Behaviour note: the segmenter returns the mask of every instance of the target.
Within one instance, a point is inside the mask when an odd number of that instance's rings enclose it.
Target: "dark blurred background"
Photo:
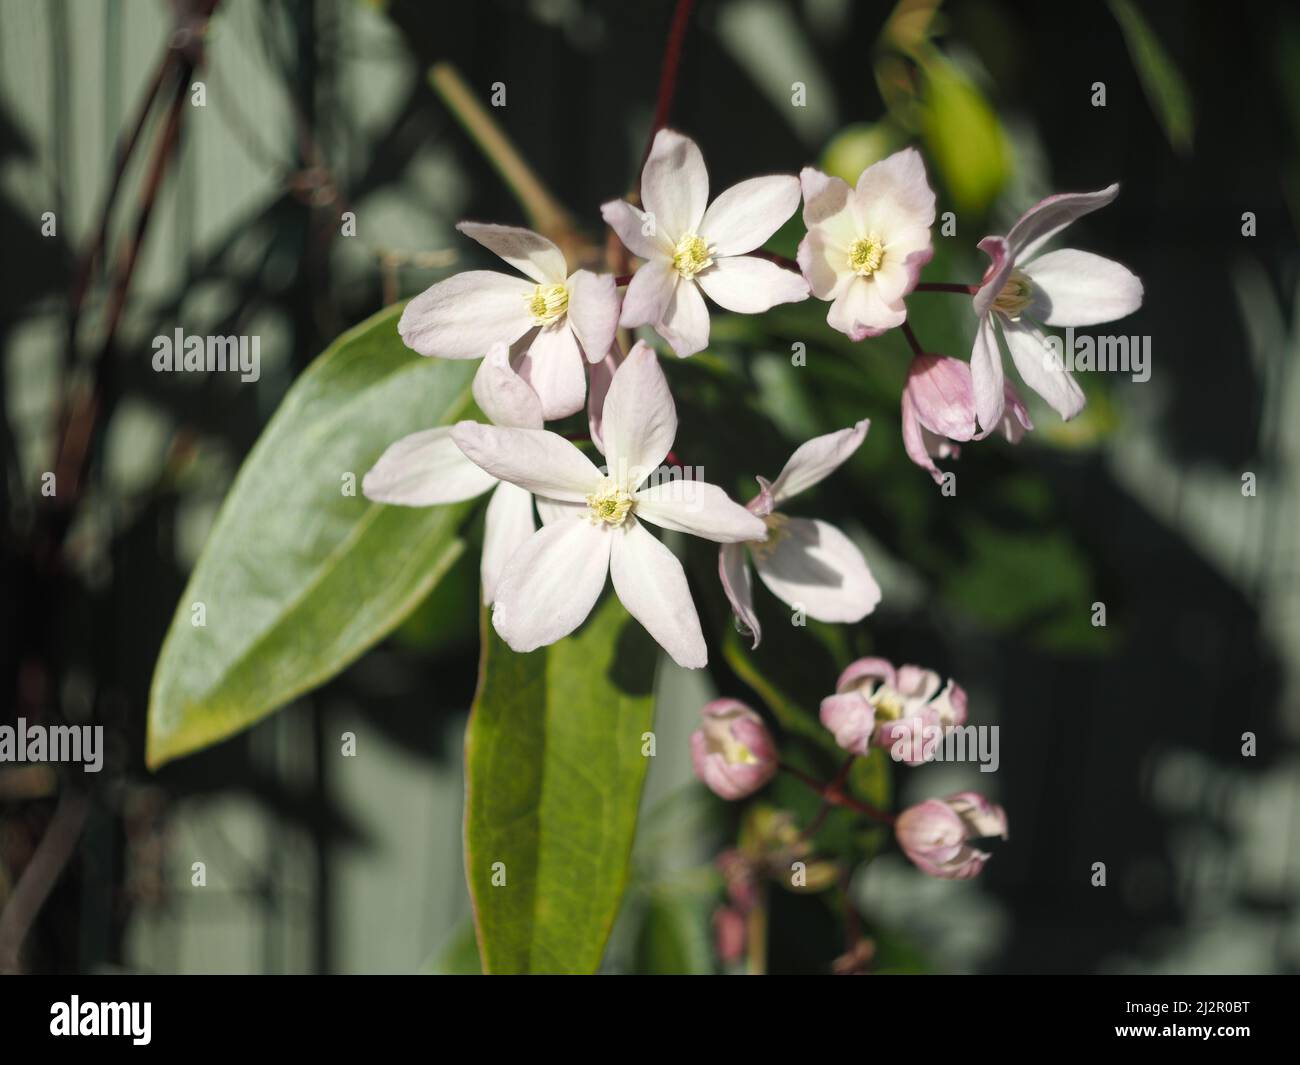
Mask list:
[[[926,279],[976,281],[984,264],[973,247],[1046,193],[1123,184],[1117,203],[1071,228],[1067,243],[1122,260],[1145,280],[1145,307],[1112,331],[1152,337],[1151,380],[1087,374],[1088,411],[1069,426],[1035,406],[1038,430],[1016,449],[992,443],[966,449],[956,499],[944,500],[902,454],[897,409],[907,350],[894,336],[853,346],[825,328],[822,304],[713,325],[718,358],[745,361],[744,415],[722,423],[704,369],[675,365],[685,454],[738,454],[727,474],[775,473],[798,439],[871,416],[869,444],[843,480],[824,484],[805,511],[841,522],[862,542],[886,592],[883,606],[841,649],[934,665],[968,687],[975,721],[1000,725],[1000,771],[935,766],[896,776],[902,801],[977,786],[1008,808],[1013,835],[974,884],[926,881],[894,853],[877,858],[852,884],[870,928],[907,944],[908,968],[984,972],[1294,972],[1300,968],[1300,557],[1300,411],[1297,225],[1300,219],[1300,16],[1292,4],[950,2],[892,4],[846,0],[699,0],[686,41],[672,123],[702,144],[715,192],[744,177],[814,164],[848,177],[903,143],[919,143],[956,236],[942,238]],[[451,228],[462,217],[526,225],[527,214],[426,76],[448,61],[484,105],[501,82],[507,103],[490,111],[539,178],[597,241],[600,203],[632,187],[651,119],[672,4],[665,0],[488,0],[472,3],[222,0],[197,63],[207,102],[183,107],[177,152],[160,185],[118,329],[107,335],[114,294],[98,273],[69,345],[69,302],[113,177],[114,141],[131,125],[168,42],[202,4],[0,0],[0,338],[4,524],[0,719],[104,724],[110,747],[102,774],[0,765],[0,909],[48,832],[80,824],[73,853],[25,939],[20,966],[31,971],[450,971],[472,964],[461,861],[461,737],[476,675],[476,559],[470,556],[394,636],[323,688],[226,743],[150,774],[143,766],[144,720],[153,665],[182,588],[233,473],[294,378],[343,328],[483,257]],[[710,859],[734,831],[733,816],[692,783],[685,740],[700,704],[715,693],[759,700],[721,658],[702,676],[662,670],[658,748],[643,808],[633,886],[605,964],[612,971],[715,971],[708,921],[720,890]],[[154,374],[150,341],[180,326],[188,333],[260,335],[262,379]],[[92,383],[97,405],[75,501],[41,502],[41,479]],[[973,324],[957,296],[916,294],[908,307],[926,348],[966,358]],[[817,971],[836,951],[816,945],[822,918],[791,911],[783,943],[776,912],[773,968]],[[149,135],[125,172],[108,243],[112,265],[147,197]],[[792,340],[808,344],[808,373],[783,374]],[[355,731],[361,758],[338,759],[336,736]],[[340,237],[339,210],[356,211],[357,236]],[[193,862],[206,863],[207,887],[192,886]],[[794,224],[772,246],[792,253]]]

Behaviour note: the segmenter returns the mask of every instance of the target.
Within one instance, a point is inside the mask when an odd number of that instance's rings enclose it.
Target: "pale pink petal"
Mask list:
[[[977,247],[989,255],[991,261],[981,282],[980,288],[973,296],[974,313],[981,318],[988,313],[994,301],[1000,293],[1015,264],[1009,246],[1004,238],[993,236],[982,238]]]
[[[656,135],[642,174],[640,194],[646,210],[654,216],[657,230],[674,244],[687,234],[697,233],[708,199],[708,175],[700,150],[693,140],[669,129],[661,129]]]
[[[715,259],[714,265],[696,276],[696,280],[705,293],[723,308],[738,313],[761,313],[776,305],[802,301],[808,297],[809,285],[801,275],[764,259],[743,255]]]
[[[644,259],[667,256],[671,258],[674,246],[659,230],[654,219],[625,200],[613,200],[601,205],[602,218],[615,232],[626,248],[634,254]]]
[[[616,593],[626,609],[650,634],[677,664],[685,668],[702,668],[707,662],[707,650],[697,614],[681,564],[671,551],[653,536],[634,518],[630,518],[618,529],[611,532],[610,571]]]
[[[944,801],[962,821],[970,838],[986,838],[999,837],[1005,839],[1009,837],[1009,825],[1007,816],[1003,808],[975,792],[962,792],[947,797]]]
[[[549,421],[565,417],[582,409],[586,391],[586,378],[584,362],[577,340],[567,321],[559,321],[538,331],[526,353],[517,363],[518,375],[534,389],[541,403],[544,418]]]
[[[914,230],[902,231],[886,244],[884,257],[881,266],[872,276],[872,281],[876,285],[881,299],[888,304],[894,303],[913,291],[920,279],[921,270],[933,259],[934,250],[930,240],[929,230]]]
[[[530,230],[502,225],[477,223],[465,221],[455,226],[459,231],[495,253],[513,267],[540,284],[564,284],[568,267],[563,254],[552,241]]]
[[[893,304],[886,304],[875,285],[867,278],[854,276],[848,285],[839,291],[828,312],[827,321],[830,326],[848,335],[854,342],[879,335],[902,324],[906,319],[906,305],[900,300]]]
[[[901,401],[901,420],[902,436],[906,453],[913,462],[929,472],[936,484],[942,485],[944,476],[935,463],[926,439],[926,431],[920,421],[912,395],[908,390],[904,389]]]
[[[1005,402],[1004,373],[1001,355],[991,319],[986,317],[980,319],[970,361],[970,366],[977,416],[981,430],[980,437],[984,436],[997,427],[1001,420]]]
[[[653,484],[637,492],[634,497],[637,517],[662,527],[688,533],[718,542],[733,543],[762,540],[768,531],[764,521],[733,500],[718,486],[694,479],[680,479]]]
[[[874,708],[859,692],[853,692],[828,696],[822,700],[819,714],[822,724],[832,733],[838,746],[856,755],[864,756],[868,754],[872,736],[875,730]]]
[[[1015,260],[1020,263],[1028,262],[1037,249],[1075,220],[1112,202],[1118,195],[1119,187],[1117,183],[1097,192],[1074,194],[1060,194],[1047,197],[1029,209],[1016,223],[1008,235],[1007,240]]]
[[[1013,384],[1008,380],[1005,384],[1005,408],[1002,420],[998,428],[1000,433],[1012,444],[1018,444],[1023,437],[1025,431],[1031,431],[1034,427],[1027,408]]]
[[[582,502],[601,482],[602,474],[573,443],[547,430],[491,426],[463,420],[452,428],[452,436],[461,451],[477,465],[497,478],[517,485],[536,495],[567,502]]]
[[[501,426],[540,429],[543,425],[542,405],[532,387],[517,374],[510,364],[509,351],[505,344],[496,344],[487,352],[474,377],[472,391],[475,402],[493,423]]]
[[[507,482],[500,482],[492,494],[486,510],[480,569],[484,605],[492,605],[501,574],[514,553],[536,530],[531,493]]]
[[[920,423],[935,434],[953,440],[964,441],[972,439],[976,430],[976,410],[970,367],[960,360],[929,354],[915,357],[909,369],[905,392],[915,405],[915,411]]]
[[[714,256],[737,256],[761,247],[791,216],[798,207],[800,199],[800,180],[792,175],[775,175],[754,178],[738,183],[721,193],[707,209],[700,224],[699,233],[711,247]]]
[[[937,672],[914,665],[906,664],[899,667],[895,687],[901,695],[927,702],[939,691],[942,681]]]
[[[672,447],[678,424],[674,402],[656,352],[643,341],[638,341],[615,374],[604,403],[602,423],[602,433],[609,474],[621,483],[634,489],[657,469]]]
[[[821,482],[852,456],[864,441],[870,425],[869,419],[863,419],[851,427],[810,439],[796,448],[770,489],[775,507]]]
[[[842,672],[837,680],[836,689],[838,693],[869,687],[876,681],[882,681],[890,687],[896,686],[896,673],[891,661],[880,657],[868,656],[854,661]]]
[[[752,636],[752,648],[757,648],[761,639],[761,627],[753,607],[753,582],[745,547],[739,544],[723,544],[719,551],[719,576],[725,594],[744,635]]]
[[[439,282],[412,299],[405,308],[398,323],[398,331],[406,345],[422,355],[456,359],[481,358],[495,342],[511,343],[532,328],[532,317],[527,303],[536,286],[523,279],[489,271],[468,271]]]
[[[498,479],[482,470],[464,455],[451,436],[452,428],[443,426],[410,434],[390,445],[363,478],[362,491],[366,497],[377,502],[410,506],[425,506],[458,502],[477,497],[490,489]]]
[[[858,548],[838,529],[822,521],[787,518],[774,549],[757,555],[754,561],[760,578],[771,591],[790,606],[819,621],[854,623],[871,613],[880,600],[880,590]]]
[[[1003,329],[1009,351],[1016,368],[1025,384],[1044,399],[1063,419],[1068,420],[1078,414],[1086,404],[1086,399],[1079,386],[1065,369],[1059,352],[1049,347],[1044,333],[1023,319],[1018,322],[1003,322]]]
[[[698,287],[694,282],[683,279],[675,288],[673,295],[660,319],[655,323],[654,328],[670,345],[679,357],[687,357],[706,348],[708,344],[710,324],[709,313]]]
[[[620,304],[614,277],[608,273],[598,275],[586,270],[579,270],[568,279],[569,299],[567,314],[568,321],[589,363],[598,363],[604,358],[614,341],[620,315]]]
[[[619,323],[624,328],[633,328],[658,321],[672,301],[680,276],[668,258],[653,258],[641,265],[634,273],[625,291]]]
[[[546,524],[515,550],[498,580],[492,618],[495,629],[513,650],[523,653],[553,643],[574,631],[589,615],[604,586],[609,569],[611,542],[609,532],[580,517]]]
[[[1029,315],[1051,326],[1084,326],[1115,321],[1137,310],[1143,302],[1143,285],[1139,278],[1120,263],[1088,252],[1062,248],[1039,257],[1023,269],[1034,284],[1034,303]]]
[[[593,443],[602,455],[606,452],[603,440],[603,411],[605,399],[614,376],[623,358],[617,344],[613,344],[602,361],[591,366],[588,377],[588,395],[587,406],[590,435]]]
[[[804,203],[802,220],[810,233],[816,229],[829,244],[845,252],[858,237],[855,218],[850,205],[852,188],[840,178],[830,176],[811,167],[806,167],[799,173]]]

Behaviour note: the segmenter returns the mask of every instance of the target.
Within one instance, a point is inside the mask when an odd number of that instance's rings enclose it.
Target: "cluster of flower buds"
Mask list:
[[[934,740],[963,725],[968,717],[966,692],[951,679],[945,686],[936,672],[913,665],[895,666],[884,658],[868,658],[857,660],[842,672],[834,693],[823,700],[819,717],[838,745],[854,757],[866,756],[874,747],[888,752],[897,761],[914,766],[931,759]],[[990,855],[971,846],[978,838],[1008,837],[1008,825],[1005,810],[973,792],[962,792],[943,799],[930,799],[904,810],[893,821],[896,838],[903,852],[926,874],[945,879],[968,879],[978,874]],[[703,724],[689,738],[695,775],[716,794],[727,800],[745,799],[765,786],[780,768],[776,743],[762,718],[751,708],[734,698],[709,702],[702,710]],[[838,789],[828,785],[820,790],[828,801],[837,801]]]

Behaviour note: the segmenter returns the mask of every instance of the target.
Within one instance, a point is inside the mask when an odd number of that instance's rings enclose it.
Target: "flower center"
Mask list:
[[[633,497],[611,478],[606,478],[598,489],[585,497],[589,510],[589,519],[594,525],[621,526],[634,505]]]
[[[993,308],[1012,320],[1017,320],[1033,300],[1033,286],[1028,276],[1018,269],[1013,269],[993,303]]]
[[[675,248],[673,256],[673,266],[683,278],[690,279],[714,263],[707,244],[699,235],[689,234],[680,239]]]
[[[535,325],[544,326],[551,324],[564,316],[567,310],[569,298],[567,286],[563,284],[553,284],[549,285],[537,285],[529,299],[529,308]]]
[[[768,531],[767,539],[760,541],[753,541],[749,543],[750,550],[755,559],[759,561],[766,561],[771,557],[779,543],[787,534],[786,526],[789,519],[784,515],[778,512],[773,512],[763,519]]]
[[[850,266],[856,274],[868,278],[880,268],[884,255],[884,243],[876,234],[872,233],[866,237],[856,240],[850,248],[849,257]]]
[[[731,765],[742,765],[755,764],[758,760],[749,747],[734,737],[731,730],[732,721],[729,716],[706,722],[704,728],[705,736],[710,753],[721,754],[726,762]]]
[[[904,700],[898,692],[882,684],[869,698],[875,710],[876,721],[890,722],[899,720],[903,716],[904,708]]]

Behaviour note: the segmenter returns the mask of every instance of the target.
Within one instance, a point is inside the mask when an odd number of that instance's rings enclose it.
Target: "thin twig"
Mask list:
[[[640,167],[644,170],[645,163],[649,156],[656,134],[667,125],[676,91],[678,73],[693,0],[677,0],[662,61],[655,113]]]

